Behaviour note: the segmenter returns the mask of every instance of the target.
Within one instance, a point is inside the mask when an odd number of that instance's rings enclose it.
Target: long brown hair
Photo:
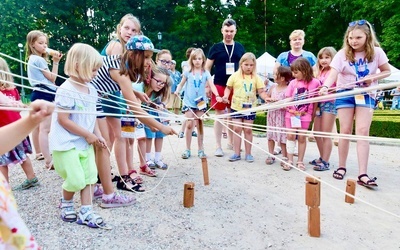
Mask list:
[[[309,81],[310,83],[313,78],[313,70],[310,63],[309,62],[306,58],[301,57],[299,58],[298,58],[292,63],[290,67],[292,71],[300,71],[302,74],[304,78],[304,80],[308,83]]]
[[[120,69],[120,74],[123,75],[128,75],[131,81],[137,82],[138,81],[144,81],[145,79],[145,71],[144,64],[145,58],[144,54],[146,52],[142,50],[127,50],[122,54],[121,58]]]

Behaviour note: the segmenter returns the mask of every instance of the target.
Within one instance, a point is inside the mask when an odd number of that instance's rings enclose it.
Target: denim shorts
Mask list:
[[[343,108],[347,108],[364,107],[373,109],[375,106],[375,99],[371,98],[368,94],[359,94],[364,96],[364,104],[356,104],[355,95],[344,96],[342,97],[337,98],[335,102],[336,108],[337,109]],[[341,92],[351,91],[349,90],[338,90],[337,93],[343,93]]]
[[[200,110],[197,108],[190,107],[186,106],[183,106],[181,111],[183,112],[181,113],[187,113],[185,112],[189,111],[189,109],[193,111],[193,112],[200,111],[205,112],[208,110],[205,108]]]
[[[119,115],[123,113],[127,113],[125,111],[127,107],[126,102],[122,95],[120,91],[116,91],[105,97],[106,99],[101,100],[104,113],[117,114]],[[122,116],[114,116],[113,117],[119,118]]]
[[[317,116],[322,116],[323,113],[327,113],[335,115],[337,115],[337,111],[335,103],[335,101],[330,101],[332,102],[324,102],[318,103],[318,107],[320,111],[320,115]]]
[[[51,102],[53,102],[55,98],[55,92],[53,93],[49,93],[36,90],[34,90],[31,94],[31,98],[30,98],[32,102],[36,100],[45,100]]]
[[[243,113],[232,114],[231,117],[232,119],[236,119],[251,120],[255,120],[256,114],[256,112],[251,112],[250,115]],[[236,110],[232,109],[231,108],[231,113],[233,113],[237,112]]]

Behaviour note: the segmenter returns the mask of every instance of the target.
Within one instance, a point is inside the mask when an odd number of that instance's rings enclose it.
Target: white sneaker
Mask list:
[[[223,152],[222,148],[217,148],[214,154],[215,156],[219,157],[223,157],[224,156],[224,152]]]

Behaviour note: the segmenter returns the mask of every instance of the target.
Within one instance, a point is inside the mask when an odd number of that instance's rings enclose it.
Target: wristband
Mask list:
[[[325,88],[329,89],[329,87],[325,85],[321,86],[321,88],[325,87]]]
[[[54,63],[53,61],[53,65],[59,65],[59,63]]]

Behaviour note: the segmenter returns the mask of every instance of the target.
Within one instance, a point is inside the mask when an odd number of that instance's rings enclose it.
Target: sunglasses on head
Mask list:
[[[160,60],[161,63],[165,65],[170,64],[172,64],[172,62],[167,60]]]
[[[360,26],[365,24],[368,22],[365,20],[357,20],[359,21],[354,21],[349,23],[349,27],[354,27],[352,26],[359,25]]]
[[[158,86],[162,86],[166,85],[166,82],[164,82],[153,77],[151,78],[154,80],[155,80]]]

